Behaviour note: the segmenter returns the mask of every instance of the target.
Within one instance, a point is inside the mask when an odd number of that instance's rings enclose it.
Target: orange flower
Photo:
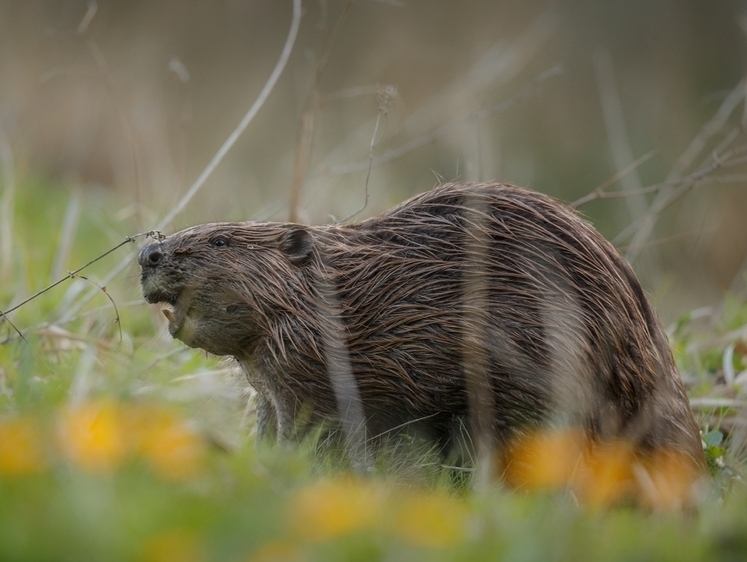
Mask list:
[[[0,476],[24,475],[42,470],[46,465],[46,460],[42,452],[41,440],[36,426],[29,418],[11,418],[0,421]]]
[[[530,434],[518,439],[511,448],[507,456],[506,469],[506,478],[508,483],[516,487],[537,488],[555,488],[567,485],[577,470],[582,459],[585,442],[582,432],[567,430],[550,430]]]
[[[613,503],[627,497],[634,497],[636,493],[636,483],[633,468],[636,461],[632,448],[628,443],[621,441],[615,441],[610,443],[600,444],[595,444],[584,457],[583,466],[579,471],[574,483],[583,500],[592,506],[599,507]]]
[[[624,500],[634,499],[655,509],[673,509],[692,503],[699,473],[691,460],[681,453],[669,450],[658,451],[650,457],[640,457],[631,443],[620,440],[601,443],[586,442],[581,432],[569,430],[561,431],[552,430],[533,434],[516,440],[506,456],[506,481],[513,486],[531,488],[552,488],[567,487],[577,492],[580,499],[591,506],[600,507]]]
[[[656,454],[647,462],[637,474],[640,484],[642,500],[645,504],[654,509],[667,510],[678,509],[693,503],[701,475],[690,458],[678,451],[664,451]]]

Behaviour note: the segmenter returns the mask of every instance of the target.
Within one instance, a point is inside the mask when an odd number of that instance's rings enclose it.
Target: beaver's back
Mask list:
[[[453,430],[449,419],[468,416],[469,403],[466,380],[470,377],[492,394],[492,430],[500,442],[511,436],[516,428],[545,422],[580,425],[598,439],[626,437],[648,449],[669,446],[688,452],[695,460],[703,457],[697,429],[665,337],[630,267],[606,240],[571,211],[545,196],[513,187],[494,185],[444,185],[414,198],[380,216],[350,227],[331,227],[323,234],[320,250],[342,316],[351,365],[374,432],[407,419],[432,417],[430,425],[436,435]]]

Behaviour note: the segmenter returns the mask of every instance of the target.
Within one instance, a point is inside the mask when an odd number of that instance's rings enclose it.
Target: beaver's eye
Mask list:
[[[228,241],[226,238],[222,237],[216,237],[211,241],[211,245],[216,248],[224,247],[228,245]]]

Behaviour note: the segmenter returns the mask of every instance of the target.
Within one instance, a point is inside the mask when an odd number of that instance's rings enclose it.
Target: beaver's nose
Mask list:
[[[162,244],[160,243],[155,243],[147,246],[142,249],[139,255],[139,259],[138,260],[141,267],[152,267],[157,265],[163,257]]]

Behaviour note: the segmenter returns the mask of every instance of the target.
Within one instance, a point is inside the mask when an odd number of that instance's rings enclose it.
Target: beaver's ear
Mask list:
[[[284,234],[280,244],[280,248],[286,255],[291,263],[295,265],[300,265],[306,262],[310,258],[313,248],[314,243],[313,236],[306,229],[299,227],[295,227],[290,229]]]

